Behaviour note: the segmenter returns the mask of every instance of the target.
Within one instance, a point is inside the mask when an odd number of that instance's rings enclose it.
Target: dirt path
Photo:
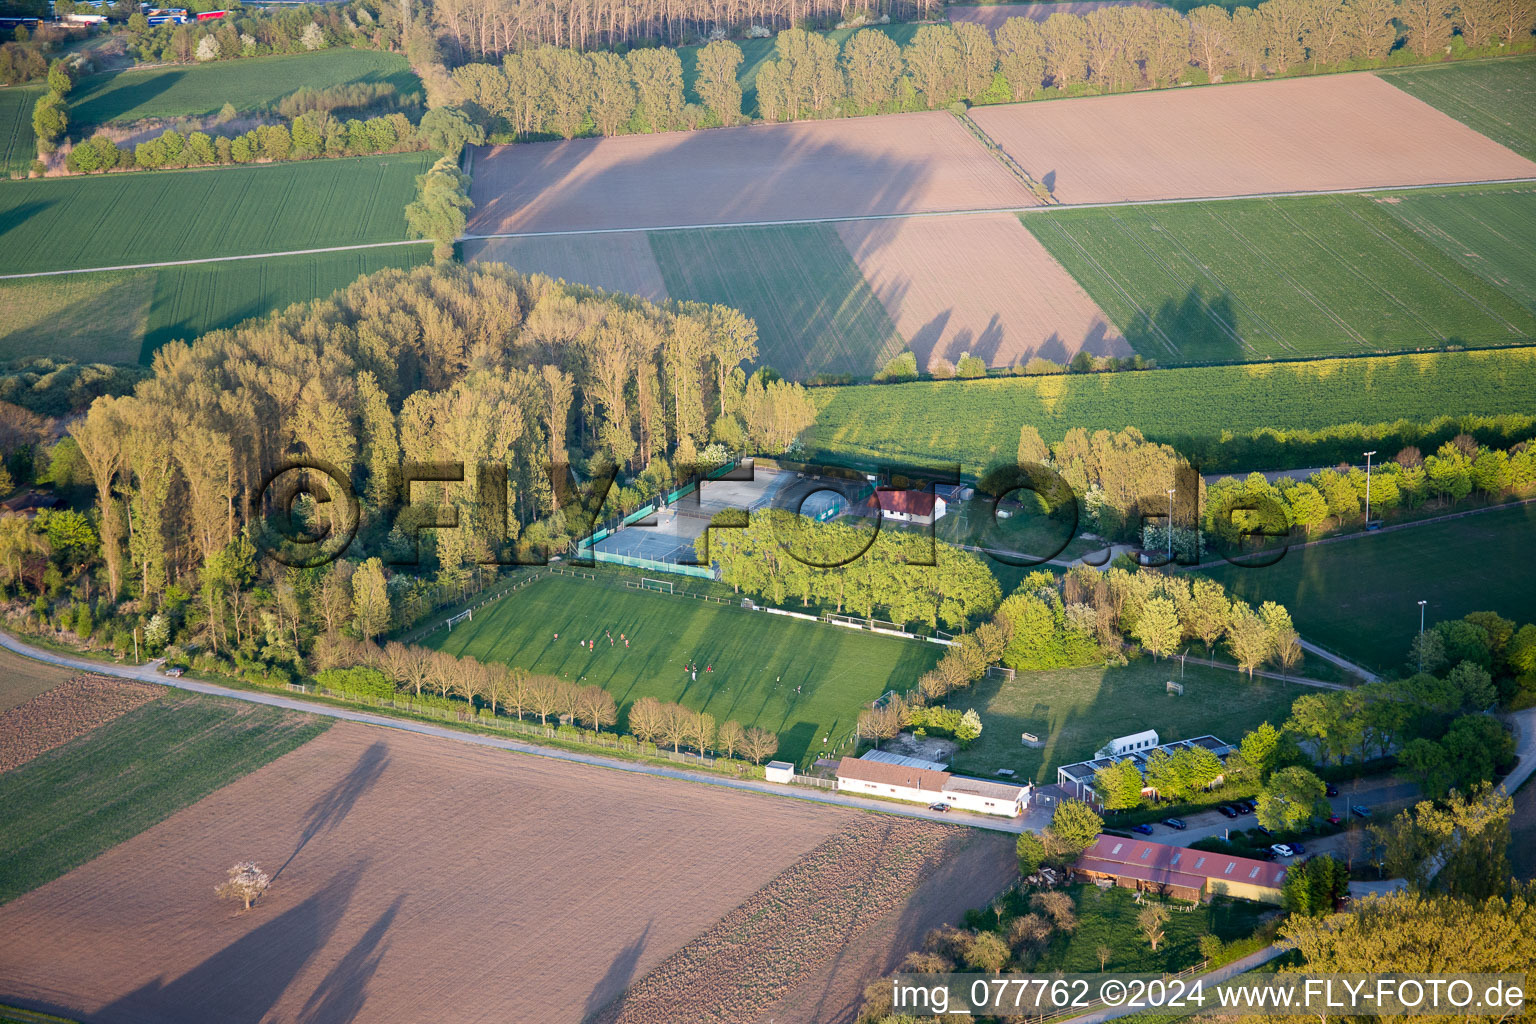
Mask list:
[[[60,276],[81,273],[90,273],[147,269],[261,259],[277,257],[328,253],[377,248],[433,244],[428,240],[403,240],[397,241],[372,243],[217,257],[166,261],[159,262],[10,274],[0,275],[0,280],[8,280]]]

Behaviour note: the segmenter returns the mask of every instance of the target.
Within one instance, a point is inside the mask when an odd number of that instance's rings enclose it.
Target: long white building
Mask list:
[[[957,809],[1011,817],[1022,815],[1028,803],[1031,786],[1002,783],[952,774],[946,771],[844,757],[837,768],[837,787],[839,791],[921,803],[929,805],[942,803]]]

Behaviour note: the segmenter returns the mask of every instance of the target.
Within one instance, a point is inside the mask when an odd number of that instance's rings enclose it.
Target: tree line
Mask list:
[[[600,686],[579,684],[550,675],[532,674],[521,668],[394,641],[380,645],[341,640],[325,648],[320,656],[329,666],[318,671],[315,678],[320,687],[351,699],[390,700],[403,696],[407,704],[451,710],[462,707],[468,715],[495,717],[504,712],[521,720],[536,718],[541,726],[571,722],[599,734],[618,725],[621,711],[612,693]],[[760,764],[777,752],[778,738],[772,731],[758,727],[745,728],[734,720],[717,724],[712,715],[647,696],[633,701],[624,716],[627,733],[639,742],[672,749],[676,754],[686,747],[702,755],[716,754],[728,758],[742,757]]]
[[[697,554],[718,567],[721,580],[737,591],[757,595],[778,606],[797,598],[803,607],[821,606],[873,620],[878,610],[895,623],[919,623],[958,631],[995,608],[1001,592],[990,570],[979,556],[920,534],[884,524],[876,531],[871,522],[854,525],[840,520],[819,524],[793,511],[767,508],[753,513],[743,527],[713,526],[695,542]]]
[[[1255,7],[1204,6],[1184,15],[1167,8],[1105,7],[1084,15],[1058,12],[1042,22],[1010,17],[994,34],[970,22],[919,26],[903,46],[879,29],[860,29],[841,43],[818,32],[789,27],[776,36],[774,57],[758,66],[755,78],[759,113],[766,122],[937,108],[959,101],[989,103],[1028,100],[1045,90],[1110,92],[1170,86],[1188,80],[1254,79],[1291,72],[1375,65],[1400,46],[1420,60],[1433,59],[1457,38],[1470,50],[1526,44],[1536,15],[1532,0],[1341,0],[1267,0]],[[454,81],[495,127],[522,137],[668,130],[733,124],[741,120],[740,47],[718,38],[698,49],[692,99],[684,95],[682,62],[675,49],[638,48],[623,56],[607,52],[582,53],[577,47],[552,41],[471,52],[481,57],[503,54],[501,63],[468,63],[454,71]]]

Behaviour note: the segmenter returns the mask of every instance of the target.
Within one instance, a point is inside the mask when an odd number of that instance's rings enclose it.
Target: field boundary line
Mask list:
[[[948,210],[895,212],[875,214],[661,225],[474,233],[464,233],[456,241],[663,232],[725,228],[743,228],[881,221],[938,217],[976,216],[994,214],[1049,214],[1072,210],[1219,202],[1259,199],[1297,198],[1340,195],[1366,195],[1489,185],[1536,184],[1536,175],[1512,178],[1476,179],[1420,184],[1370,185],[1331,189],[1297,190],[1226,195],[1107,201],[1069,204],[983,207]]]
[[[348,708],[330,707],[272,693],[237,690],[187,677],[166,677],[148,666],[124,666],[71,657],[37,648],[0,630],[0,645],[16,654],[41,662],[123,678],[154,682],[164,686],[367,725],[633,774],[675,779],[744,792],[783,797],[834,806],[1014,834],[1024,831],[1028,815],[1009,819],[965,812],[938,813],[916,804],[909,807],[832,792],[763,781],[730,778],[542,746],[533,743],[446,728],[426,722],[386,717]]]
[[[111,266],[17,273],[0,275],[0,280],[12,280],[89,273],[151,269],[235,261],[242,261],[301,255],[320,254],[379,248],[433,244],[430,240],[414,239],[305,249],[189,259]]]

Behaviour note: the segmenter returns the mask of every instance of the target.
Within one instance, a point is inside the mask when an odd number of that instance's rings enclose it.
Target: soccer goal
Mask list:
[[[466,609],[465,611],[453,616],[446,620],[447,626],[450,632],[455,625],[461,622],[468,621],[472,621],[473,613],[473,609]]]
[[[987,667],[986,676],[989,678],[1002,678],[1010,680],[1014,679],[1016,674],[1016,670],[1004,666],[996,665]]]
[[[673,582],[651,578],[642,578],[640,584],[642,588],[670,594],[674,594],[674,586]]]

